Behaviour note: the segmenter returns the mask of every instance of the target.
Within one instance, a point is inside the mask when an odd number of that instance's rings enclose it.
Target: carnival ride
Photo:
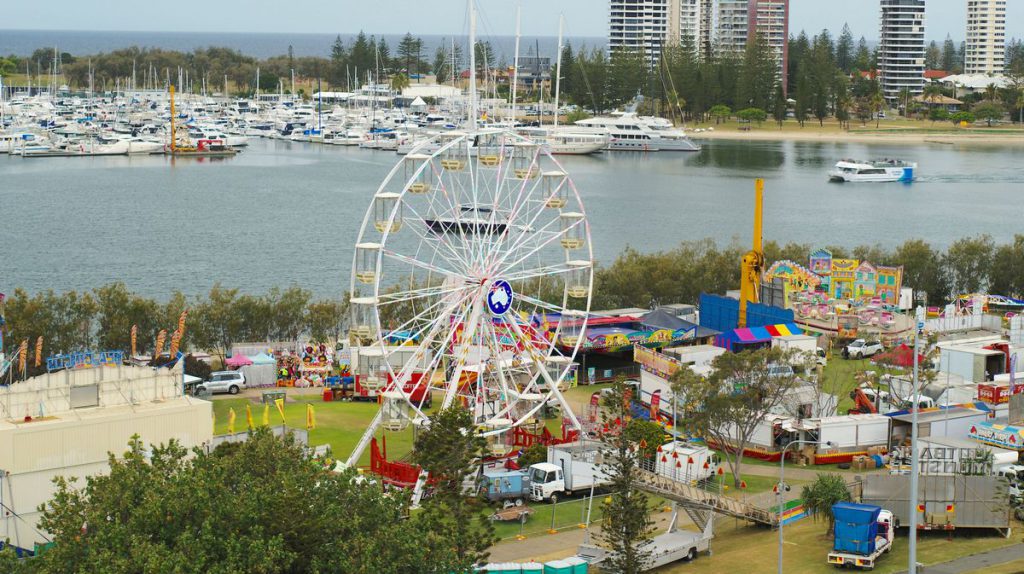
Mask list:
[[[554,158],[537,143],[504,130],[486,129],[473,133],[448,132],[402,158],[379,186],[362,222],[354,254],[350,291],[352,314],[350,335],[354,371],[361,386],[379,388],[381,407],[347,460],[354,466],[378,432],[430,424],[424,407],[410,398],[424,388],[440,395],[442,409],[459,403],[472,411],[477,431],[486,437],[495,456],[511,451],[517,430],[536,421],[538,413],[550,400],[559,402],[566,424],[577,430],[581,425],[560,391],[566,384],[581,342],[569,347],[555,345],[566,325],[584,329],[589,311],[593,274],[591,239],[587,215],[573,182]],[[546,316],[549,329],[537,329],[538,316]],[[403,333],[404,344],[395,345],[395,333]]]
[[[759,178],[755,182],[755,204],[752,249],[745,254],[741,261],[741,278],[739,312],[737,327],[742,328],[747,327],[747,304],[752,303],[758,303],[760,299],[760,288],[766,264],[763,248],[763,202],[764,180]]]

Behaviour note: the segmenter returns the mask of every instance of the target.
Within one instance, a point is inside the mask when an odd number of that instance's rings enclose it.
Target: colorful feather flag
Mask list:
[[[40,367],[42,363],[43,337],[44,336],[39,336],[36,342],[35,351],[35,359],[34,364],[36,368]]]
[[[270,422],[269,421],[270,407],[269,403],[264,403],[264,407],[262,417],[262,426],[269,426]]]
[[[156,338],[154,354],[153,356],[154,360],[158,359],[162,355],[164,343],[166,338],[167,333],[166,330],[160,330]]]
[[[18,354],[19,368],[24,374],[26,369],[27,349],[28,341],[26,338],[19,347]]]
[[[138,329],[137,325],[133,325],[130,332],[130,337],[131,357],[135,357],[137,354],[137,335]]]
[[[314,410],[312,404],[307,403],[306,416],[306,426],[307,430],[312,430],[316,428],[315,419],[315,415]]]
[[[286,423],[284,408],[284,402],[285,402],[283,398],[279,398],[274,401],[274,403],[282,419],[282,423]]]
[[[183,336],[185,331],[185,324],[188,311],[187,309],[184,309],[179,317],[177,329],[179,333]]]
[[[236,413],[233,408],[230,408],[229,411],[228,426],[228,430],[229,434],[234,434],[235,430]]]
[[[181,336],[181,330],[175,330],[171,337],[169,352],[169,356],[173,359],[177,356],[179,348]]]
[[[253,418],[251,410],[251,407],[247,402],[246,407],[246,412],[247,426],[250,431],[254,429],[254,425]]]

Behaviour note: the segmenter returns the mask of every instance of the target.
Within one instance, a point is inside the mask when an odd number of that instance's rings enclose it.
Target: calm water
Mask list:
[[[146,295],[162,297],[176,288],[191,294],[205,291],[215,282],[253,292],[296,283],[328,297],[347,291],[352,246],[370,197],[397,157],[394,153],[256,139],[249,149],[235,158],[218,162],[147,157],[25,159],[0,155],[0,290],[87,289],[117,280]],[[963,236],[987,232],[1001,242],[1024,230],[1024,148],[972,148],[941,145],[901,146],[775,142],[756,143],[714,141],[698,154],[610,154],[562,159],[581,192],[591,219],[596,258],[607,264],[628,244],[645,251],[671,248],[680,241],[712,237],[722,243],[750,240],[753,177],[766,177],[765,238],[816,244],[897,244],[908,238],[922,238],[941,246]],[[839,185],[826,183],[825,171],[840,157],[898,157],[920,162],[920,180],[910,184]]]

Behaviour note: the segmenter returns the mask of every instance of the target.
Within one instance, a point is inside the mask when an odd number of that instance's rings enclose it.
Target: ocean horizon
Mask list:
[[[295,56],[313,56],[328,57],[336,37],[340,35],[347,47],[353,43],[358,33],[325,34],[321,33],[269,33],[201,32],[108,31],[57,30],[0,30],[0,55],[30,56],[35,49],[56,47],[60,51],[77,56],[98,54],[134,46],[182,51],[211,47],[227,47],[260,59],[287,54],[290,45]],[[553,57],[557,50],[557,38],[550,36],[522,36],[520,54],[524,56],[538,54]],[[515,36],[487,36],[479,36],[479,41],[489,41],[496,52],[498,62],[510,62],[514,54]],[[454,36],[430,34],[415,35],[424,41],[424,59],[431,60],[437,47],[449,45]],[[607,39],[603,37],[567,37],[564,41],[574,47],[606,47]],[[375,35],[385,40],[394,55],[403,34]],[[465,42],[466,36],[458,34],[455,39]],[[369,31],[364,31],[367,36],[374,35]]]

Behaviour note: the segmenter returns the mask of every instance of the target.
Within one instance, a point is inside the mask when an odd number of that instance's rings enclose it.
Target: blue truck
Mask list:
[[[893,514],[889,511],[874,505],[841,502],[832,506],[834,521],[834,538],[833,549],[828,556],[828,563],[838,568],[850,566],[867,570],[873,569],[878,558],[891,550],[894,538]]]

